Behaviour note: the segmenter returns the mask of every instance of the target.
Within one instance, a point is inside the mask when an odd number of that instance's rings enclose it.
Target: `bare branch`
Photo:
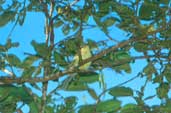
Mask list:
[[[69,5],[72,6],[76,4],[76,3],[80,1],[81,0],[75,0]]]

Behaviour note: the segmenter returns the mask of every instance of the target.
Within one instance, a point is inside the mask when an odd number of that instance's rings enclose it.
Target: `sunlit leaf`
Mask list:
[[[114,53],[116,61],[117,60],[126,60],[130,59],[130,56],[127,52],[123,51],[119,51],[115,53]]]
[[[143,107],[142,109],[140,106],[133,104],[128,104],[124,106],[122,107],[124,108],[122,108],[120,113],[144,113]]]
[[[121,105],[120,101],[116,100],[106,100],[108,101],[103,101],[97,104],[96,109],[98,112],[112,112],[117,111],[120,107],[120,103]]]
[[[32,102],[29,104],[30,112],[31,113],[39,113],[39,111],[38,104],[34,102]]]

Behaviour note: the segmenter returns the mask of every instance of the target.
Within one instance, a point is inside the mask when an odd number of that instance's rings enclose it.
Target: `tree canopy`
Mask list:
[[[28,107],[30,113],[116,113],[171,113],[171,97],[169,94],[171,83],[171,57],[170,53],[171,47],[171,0],[11,0],[13,1],[0,0],[0,27],[2,28],[10,23],[14,23],[8,37],[1,37],[6,39],[6,43],[0,43],[0,112],[5,113],[25,113],[24,106]],[[16,26],[21,26],[25,23],[28,13],[44,14],[44,41],[40,42],[35,39],[29,43],[34,49],[34,53],[24,52],[25,57],[19,56],[14,52],[9,52],[13,48],[20,48],[20,43],[11,38]],[[124,78],[134,70],[136,69],[131,66],[140,60],[146,61],[146,65],[142,69],[138,69],[138,74],[132,78],[122,82],[109,88],[106,87],[105,77],[115,75],[108,75],[102,70],[111,69],[115,73],[123,74]],[[60,90],[68,92],[75,92],[82,93],[86,91],[91,96],[94,103],[83,104],[80,106],[77,105],[80,98],[73,96],[64,97]],[[88,38],[83,35],[85,31],[89,32],[93,29],[103,33],[105,37],[99,40],[97,36],[92,35]],[[124,85],[134,80],[138,77],[143,84],[140,89],[136,89]],[[156,84],[155,94],[145,97],[145,91],[148,83]],[[118,39],[116,34],[110,31],[116,28],[125,33],[124,39]],[[149,105],[145,101],[152,99],[156,97],[161,100],[160,104]],[[133,99],[135,103],[122,104],[121,97],[128,97]],[[60,29],[65,37],[58,41],[59,36],[55,29]],[[98,88],[101,88],[101,92],[97,92],[95,87],[90,86],[96,83],[100,84]],[[86,51],[83,55],[82,48],[89,46],[88,57]],[[53,90],[48,93],[48,87],[53,83],[55,84]],[[102,99],[104,95],[108,95],[112,98]],[[73,64],[77,56],[77,65]],[[40,94],[34,92],[35,88]],[[83,65],[88,67],[82,69]]]

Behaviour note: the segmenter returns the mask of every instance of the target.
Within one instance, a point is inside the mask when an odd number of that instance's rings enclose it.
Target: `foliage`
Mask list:
[[[21,112],[26,104],[29,108],[31,113],[111,113],[115,112],[126,113],[145,113],[143,112],[171,113],[171,108],[170,107],[171,103],[169,94],[171,81],[171,64],[170,60],[171,40],[171,19],[170,0],[83,0],[81,1],[77,0],[70,2],[67,0],[60,1],[56,0],[14,0],[10,2],[4,0],[0,0],[0,26],[2,28],[11,22],[16,23],[14,27],[23,25],[26,19],[27,14],[32,12],[39,13],[43,13],[45,18],[45,26],[44,24],[45,37],[43,42],[37,42],[36,40],[32,40],[31,45],[34,49],[36,53],[24,53],[27,55],[24,59],[9,51],[13,48],[20,48],[19,43],[9,38],[7,39],[5,44],[0,44],[0,74],[2,74],[0,78],[0,112],[5,113]],[[133,69],[131,65],[141,59],[145,60],[147,64],[141,71],[140,69],[137,76],[122,83],[107,89],[103,78],[108,75],[103,76],[103,70],[107,68],[121,74],[131,74]],[[64,97],[59,91],[64,89],[67,93],[71,91],[76,92],[87,92],[95,102],[77,106],[78,98],[74,96]],[[83,32],[95,27],[97,28],[107,36],[107,40],[95,41],[99,37],[93,36],[88,39],[84,37]],[[110,28],[118,28],[126,33],[125,40],[121,40],[112,37],[117,34],[110,36]],[[140,78],[143,83],[144,77],[146,81],[139,90],[126,86],[125,84],[136,79],[134,78]],[[80,48],[86,45],[90,46],[92,57],[83,60],[80,52]],[[145,88],[147,88],[147,83],[157,84],[155,95],[145,97]],[[66,38],[57,42],[55,39],[58,33],[54,32],[54,29],[60,28]],[[158,105],[148,105],[145,101],[153,99],[155,96],[163,102]],[[125,105],[121,104],[120,97],[129,97],[135,100],[135,103],[129,103]],[[47,94],[49,82],[50,81],[57,83],[53,91]],[[97,93],[95,88],[90,87],[91,85],[96,83],[100,84],[102,91]],[[78,66],[72,66],[73,59],[76,54],[79,58],[79,62]],[[90,62],[92,62],[87,70],[80,70],[79,67]],[[110,95],[112,98],[106,100],[101,98],[105,94]],[[35,89],[41,92],[41,96],[34,92]],[[132,51],[136,51],[136,55],[132,55]],[[18,106],[21,101],[22,105],[18,107]],[[92,18],[93,22],[88,21]],[[61,98],[57,100],[56,98]]]

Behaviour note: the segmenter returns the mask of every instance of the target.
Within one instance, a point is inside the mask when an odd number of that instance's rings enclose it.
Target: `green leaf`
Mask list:
[[[33,40],[31,43],[38,55],[39,55],[44,58],[49,58],[51,52],[49,47],[48,49],[48,46],[45,44],[47,43],[39,43]]]
[[[103,23],[104,25],[108,27],[108,26],[112,26],[116,21],[114,18],[110,17],[111,18],[107,18]]]
[[[133,96],[133,92],[132,89],[125,87],[114,87],[110,89],[109,94],[113,96],[119,97],[126,96]]]
[[[63,25],[65,23],[61,20],[58,21],[54,23],[54,27],[58,28],[59,27]]]
[[[31,76],[36,77],[40,74],[41,74],[43,67],[40,65],[37,67],[36,68],[33,75]],[[52,71],[51,70],[51,72],[52,72]],[[50,74],[50,73],[49,72],[49,74]]]
[[[171,40],[166,40],[168,41],[159,41],[160,46],[164,48],[171,48],[170,46],[171,44]]]
[[[93,99],[97,100],[98,98],[97,94],[96,93],[93,89],[89,88],[88,91],[88,92],[91,96]]]
[[[164,98],[168,97],[168,92],[170,88],[169,84],[164,82],[165,83],[161,83],[159,87],[157,89],[157,93],[159,98]]]
[[[170,76],[171,75],[171,71],[170,70],[171,69],[171,65],[168,64],[168,65],[166,65],[164,71],[162,72],[162,75],[164,75],[164,77],[166,77],[167,80],[169,83],[171,83],[171,76]],[[163,76],[160,76],[160,77],[163,77]],[[161,79],[162,80],[162,79]],[[161,81],[162,82],[162,81]]]
[[[152,76],[152,74],[156,73],[156,70],[153,64],[152,63],[148,63],[148,64],[143,70],[144,74],[145,73],[150,80]]]
[[[3,47],[3,51],[5,48],[6,51],[11,48],[14,47],[18,47],[19,45],[19,43],[17,42],[11,42],[13,41],[9,38],[10,39],[7,39],[6,43]],[[5,51],[4,50],[4,52],[5,52]]]
[[[68,35],[70,31],[70,27],[68,23],[66,26],[65,24],[62,28],[62,32],[63,30],[64,35]]]
[[[159,75],[157,76],[153,79],[154,84],[155,83],[161,83],[163,80],[163,76],[161,75]]]
[[[140,8],[140,18],[144,20],[149,20],[154,19],[157,14],[158,16],[159,10],[159,6],[158,8],[156,4],[148,3],[145,2]]]
[[[128,63],[124,64],[121,63],[121,65],[112,67],[114,68],[116,72],[120,72],[122,70],[126,72],[127,73],[131,73],[131,68],[129,64]],[[121,62],[121,61],[120,60],[120,62]]]
[[[148,48],[149,44],[145,43],[138,42],[134,44],[134,46],[135,50],[139,52],[143,52],[147,50],[148,50]]]
[[[13,19],[14,19],[16,12],[12,11],[7,11],[9,10],[5,11],[0,15],[0,27],[2,27],[7,24],[9,23],[7,22],[9,22]]]
[[[0,88],[0,99],[3,100],[5,101],[3,102],[10,103],[14,102],[23,101],[24,103],[28,103],[32,101],[33,101],[32,98],[28,93],[25,88],[21,87],[17,87],[10,85],[1,85]]]
[[[45,113],[54,113],[54,107],[50,106],[46,106],[45,111]]]
[[[7,50],[4,45],[0,45],[0,52],[6,52]]]
[[[64,66],[68,64],[65,62],[65,58],[58,52],[55,51],[54,53],[54,57],[55,63],[61,66]]]
[[[73,96],[71,96],[66,98],[65,99],[65,103],[68,108],[72,109],[76,104],[76,102],[77,98]]]
[[[34,66],[30,66],[32,67],[29,67],[23,70],[22,75],[23,78],[27,78],[32,77],[33,74],[36,68]]]
[[[21,65],[21,61],[20,60],[16,55],[12,54],[8,54],[8,57],[7,55],[6,59],[10,65],[15,66],[17,67]]]
[[[101,102],[96,105],[96,111],[99,112],[112,112],[116,111],[121,107],[120,104],[121,104],[120,101],[116,100],[109,100]]]
[[[29,56],[25,58],[22,63],[22,67],[26,68],[32,66],[33,63],[39,59],[37,56]]]
[[[39,110],[37,104],[38,106],[38,104],[32,101],[33,102],[29,103],[30,111],[30,113],[39,113]]]
[[[170,99],[167,99],[166,102],[166,104],[162,105],[159,107],[157,108],[159,109],[161,113],[170,113],[171,111],[171,106],[170,108],[171,104]]]
[[[68,87],[65,89],[68,91],[83,91],[88,89],[88,86],[85,84],[78,82],[74,82],[70,83]]]
[[[123,51],[119,51],[115,53],[114,53],[116,61],[117,60],[126,60],[130,59],[130,56],[127,52]]]
[[[166,4],[167,5],[168,4],[170,0],[157,0],[157,2],[159,2],[161,4]]]
[[[99,74],[95,72],[85,72],[81,73],[78,73],[79,76],[78,81],[84,83],[93,83],[98,81],[99,79]]]
[[[79,113],[94,113],[95,111],[95,106],[93,105],[84,105],[83,107],[82,105],[78,112]]]
[[[134,104],[128,104],[124,106],[123,106],[120,113],[144,113],[144,112],[143,108],[140,108],[142,107]]]

